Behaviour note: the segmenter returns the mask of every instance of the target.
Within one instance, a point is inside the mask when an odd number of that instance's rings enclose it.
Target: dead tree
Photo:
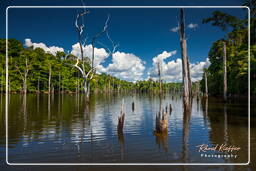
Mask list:
[[[173,105],[169,104],[169,110],[170,116],[172,111],[172,106]]]
[[[166,112],[163,110],[159,111],[156,115],[155,132],[155,133],[159,134],[164,133],[168,131],[168,116],[167,112]]]
[[[28,58],[26,54],[24,54],[24,59],[25,57],[24,64],[23,61],[19,62],[23,64],[23,66],[22,67],[18,67],[18,65],[15,65],[15,66],[21,77],[23,82],[22,92],[25,94],[27,93],[27,81],[28,75],[32,67],[32,63],[30,59]]]
[[[207,78],[207,74],[206,70],[204,74],[205,82],[205,97],[208,97],[208,85]]]
[[[190,108],[191,92],[191,84],[189,64],[189,60],[187,54],[187,47],[185,33],[185,22],[184,9],[180,9],[180,21],[179,26],[180,44],[181,48],[182,64],[182,69],[183,87],[183,97],[184,109],[186,110]]]
[[[77,56],[76,61],[77,62],[73,65],[72,66],[76,68],[81,74],[83,79],[83,85],[84,93],[86,94],[86,98],[88,99],[90,94],[90,83],[93,78],[95,73],[96,73],[96,69],[94,65],[94,61],[95,55],[94,51],[95,49],[95,44],[98,38],[105,33],[106,33],[107,37],[111,42],[113,46],[113,51],[112,49],[111,54],[108,48],[107,50],[109,51],[109,55],[111,55],[115,52],[117,45],[116,46],[110,37],[107,30],[108,29],[109,15],[106,20],[103,28],[99,33],[94,36],[93,36],[91,44],[92,46],[92,55],[90,60],[89,58],[84,56],[84,45],[82,42],[82,37],[84,30],[84,24],[80,22],[79,22],[83,16],[89,13],[90,12],[86,10],[81,13],[77,14],[75,25],[78,35],[78,41],[80,49],[81,56],[80,60]],[[87,69],[86,68],[86,64],[89,64],[87,63],[91,63],[91,66],[89,70]]]
[[[162,87],[161,74],[161,66],[160,62],[157,63],[158,67],[158,71],[159,83],[159,91],[161,95],[162,92]]]
[[[123,132],[124,120],[125,120],[124,105],[124,100],[123,100],[121,105],[121,109],[120,114],[118,117],[118,122],[117,129],[119,133],[122,132]]]
[[[223,74],[224,79],[222,80],[224,80],[223,85],[223,97],[226,102],[227,98],[227,71],[226,56],[226,44],[227,43],[223,42],[223,67],[224,73],[223,71],[224,76]]]

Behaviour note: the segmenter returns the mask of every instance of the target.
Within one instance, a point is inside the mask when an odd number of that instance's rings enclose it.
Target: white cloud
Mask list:
[[[196,64],[191,63],[193,64],[190,64],[190,68],[191,80],[193,81],[197,81],[202,79],[203,71],[204,68],[208,68],[210,64],[209,58],[208,57],[205,61],[194,63]]]
[[[177,32],[179,29],[178,25],[177,27],[174,27],[170,29],[170,31],[175,32]]]
[[[153,61],[153,67],[149,70],[148,74],[148,78],[150,77],[156,80],[157,78],[158,80],[158,70],[156,60],[161,58],[162,59],[157,61],[159,62],[161,62],[162,67],[162,77],[164,81],[171,82],[182,82],[182,60],[179,58],[175,60],[172,60],[166,63],[164,60],[176,54],[176,51],[169,52],[169,56],[168,55],[167,56],[168,52],[164,51],[164,52],[158,55],[152,59]],[[196,81],[201,80],[203,72],[203,69],[208,67],[210,64],[210,62],[208,58],[207,57],[206,61],[199,62],[190,64],[190,71],[191,79],[192,81]]]
[[[104,48],[96,48],[95,46],[94,51],[94,63],[96,67],[97,68],[100,64],[104,62],[104,61],[109,55]],[[79,43],[77,43],[73,45],[72,46],[71,54],[72,54],[78,57],[81,57],[81,52],[80,48]],[[83,46],[84,57],[89,57],[91,60],[92,56],[92,45],[90,44],[91,45],[87,45]]]
[[[64,49],[60,47],[54,46],[47,47],[44,43],[32,43],[31,39],[27,38],[26,40],[25,38],[25,45],[26,47],[30,47],[33,46],[33,49],[38,48],[42,48],[45,52],[50,53],[54,55],[57,55],[55,54],[59,51],[60,52],[64,52]]]
[[[197,28],[198,26],[198,24],[196,24],[190,23],[188,26],[188,28],[193,29]]]
[[[111,63],[106,67],[101,66],[103,65],[99,65],[98,70],[100,72],[104,72],[112,75],[121,79],[124,79],[130,81],[134,81],[142,79],[143,73],[145,69],[144,62],[138,57],[131,53],[127,53],[116,51],[112,56],[112,63]]]
[[[164,60],[176,54],[178,52],[175,50],[170,52],[164,51],[163,52],[152,59],[153,60],[153,64],[155,64],[159,62],[164,62]]]

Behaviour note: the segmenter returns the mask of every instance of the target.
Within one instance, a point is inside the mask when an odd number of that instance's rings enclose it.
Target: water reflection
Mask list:
[[[122,131],[118,131],[118,140],[120,147],[121,160],[124,160],[124,154],[125,144],[125,140],[124,135]]]
[[[159,148],[163,148],[166,153],[168,150],[168,132],[166,131],[162,133],[154,133],[155,137],[156,144],[157,144]]]
[[[192,106],[192,102],[190,108],[187,108],[189,109],[183,111],[183,133],[182,131],[183,139],[183,145],[182,149],[183,149],[182,155],[182,159],[183,163],[187,163],[189,162],[189,158],[188,154],[189,150],[188,145],[189,147],[189,137],[190,125],[190,121]]]
[[[248,147],[247,138],[247,117],[243,115],[247,109],[247,104],[242,102],[225,104],[215,99],[195,99],[194,104],[189,112],[184,112],[182,106],[182,98],[178,95],[167,95],[162,100],[153,95],[141,94],[111,94],[92,96],[88,104],[82,94],[76,94],[72,95],[60,94],[55,95],[31,94],[24,96],[13,94],[10,95],[9,116],[9,153],[11,162],[121,162],[229,162],[247,162],[247,151]],[[202,143],[206,143],[210,145],[226,143],[232,145],[241,146],[242,151],[238,153],[239,158],[226,161],[225,159],[213,159],[201,158],[199,153],[196,151],[195,146]],[[159,109],[165,109],[170,104],[172,104],[172,110],[171,115],[168,115],[168,130],[165,134],[157,135],[152,135],[155,125],[155,116]],[[117,132],[117,119],[120,109],[122,99],[123,97],[126,103],[124,110],[126,114],[124,132],[121,134]],[[4,139],[3,128],[1,124],[1,139]],[[0,141],[1,149],[5,146],[4,141]],[[133,112],[131,104],[135,101],[135,109]],[[1,123],[5,123],[3,117],[1,117]]]

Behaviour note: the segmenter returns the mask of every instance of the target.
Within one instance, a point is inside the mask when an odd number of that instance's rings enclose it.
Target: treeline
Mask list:
[[[223,43],[225,42],[226,46],[227,68],[227,92],[228,96],[243,95],[247,96],[248,92],[248,52],[248,20],[246,19],[242,20],[228,14],[218,11],[212,12],[212,16],[203,20],[203,23],[210,23],[214,26],[218,27],[227,33],[224,38],[218,40],[213,43],[208,55],[211,64],[207,70],[205,70],[207,76],[208,82],[208,91],[210,95],[218,96],[223,94],[223,74],[224,70],[223,59],[224,54],[223,49],[224,48]],[[256,24],[255,16],[252,16],[251,21],[251,54],[250,58],[251,70],[250,80],[251,82],[251,94],[256,95],[256,60],[255,56],[256,54],[256,36],[255,32]],[[205,78],[203,78],[201,82],[201,87],[202,91],[205,91]]]
[[[32,47],[25,49],[20,41],[13,39],[9,39],[8,43],[9,71],[9,92],[38,93],[60,93],[83,92],[83,81],[82,77],[76,68],[72,67],[76,62],[76,57],[69,55],[68,57],[63,52],[59,52],[55,55],[46,52],[40,48],[33,49]],[[137,81],[136,83],[125,81],[104,73],[100,74],[96,74],[90,82],[91,88],[91,92],[113,92],[136,91],[145,92],[150,91],[155,92],[159,92],[159,83],[151,79],[143,81]],[[0,92],[5,92],[5,51],[6,39],[0,39],[0,75],[1,73],[0,81]],[[164,92],[181,92],[181,83],[163,83],[162,88]],[[89,72],[90,66],[89,62],[86,66]]]

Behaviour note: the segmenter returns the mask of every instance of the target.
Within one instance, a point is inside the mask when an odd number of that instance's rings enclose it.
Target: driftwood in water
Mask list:
[[[159,111],[156,115],[156,122],[155,129],[155,133],[162,133],[167,132],[168,128],[168,118],[167,111],[166,113],[163,109],[162,111]]]
[[[123,130],[124,123],[125,117],[124,108],[123,110],[124,106],[124,99],[122,102],[120,114],[118,117],[118,125],[117,126],[118,132],[122,132]]]

